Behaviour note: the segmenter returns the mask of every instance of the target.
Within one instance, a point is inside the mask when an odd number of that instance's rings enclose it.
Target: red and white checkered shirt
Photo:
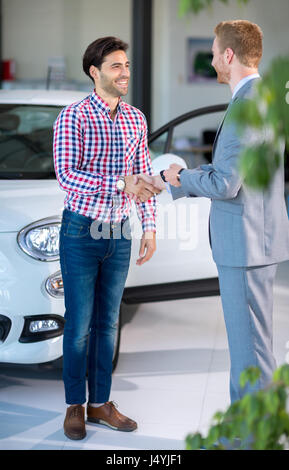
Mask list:
[[[124,102],[120,98],[114,122],[110,116],[110,107],[94,91],[81,102],[74,103],[64,108],[59,115],[54,125],[54,161],[56,176],[61,188],[67,193],[64,204],[67,209],[103,222],[119,222],[130,215],[133,200],[126,193],[117,191],[116,184],[120,176],[144,173],[152,175],[152,168],[147,141],[147,127],[146,120],[142,112],[134,107]],[[142,224],[143,231],[156,231],[155,219],[156,215],[156,201],[154,196],[145,203],[136,203],[138,215]]]

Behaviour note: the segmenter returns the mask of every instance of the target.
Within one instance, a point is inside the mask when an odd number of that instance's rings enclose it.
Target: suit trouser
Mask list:
[[[271,382],[273,372],[276,367],[276,362],[273,353],[273,329],[272,324],[273,302],[273,285],[277,264],[263,266],[251,267],[230,267],[217,265],[219,277],[220,290],[229,346],[231,363],[230,378],[230,395],[232,403],[241,398],[245,393],[264,388]],[[249,366],[259,367],[261,371],[261,377],[253,387],[248,385],[242,389],[239,384],[240,373]]]

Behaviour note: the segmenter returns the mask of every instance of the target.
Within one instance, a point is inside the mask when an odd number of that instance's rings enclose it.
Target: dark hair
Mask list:
[[[90,44],[87,48],[83,56],[83,69],[86,75],[88,75],[93,81],[93,79],[90,75],[89,70],[91,65],[95,66],[100,70],[103,62],[106,55],[119,50],[126,51],[128,48],[128,44],[115,37],[109,36],[107,37],[99,38]]]

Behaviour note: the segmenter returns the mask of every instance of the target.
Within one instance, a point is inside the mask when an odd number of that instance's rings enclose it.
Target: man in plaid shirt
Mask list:
[[[63,343],[63,375],[66,399],[68,406],[64,423],[64,432],[70,439],[81,439],[85,437],[85,410],[82,405],[86,402],[86,373],[88,369],[88,395],[87,418],[90,422],[106,424],[116,430],[131,431],[137,428],[137,423],[120,413],[109,399],[111,384],[113,349],[120,304],[129,267],[131,247],[131,239],[128,219],[134,198],[143,229],[138,264],[142,264],[150,259],[156,248],[155,195],[160,191],[150,184],[133,176],[139,173],[153,175],[147,140],[147,127],[144,115],[137,109],[123,102],[120,97],[127,94],[130,74],[126,52],[128,45],[115,37],[104,37],[89,45],[83,57],[83,71],[94,81],[95,89],[87,98],[64,108],[56,120],[54,128],[54,159],[56,175],[60,186],[66,193],[60,236],[60,260],[64,286],[65,302],[65,323]],[[88,335],[89,337],[88,360],[86,365]],[[102,236],[94,236],[96,232]]]

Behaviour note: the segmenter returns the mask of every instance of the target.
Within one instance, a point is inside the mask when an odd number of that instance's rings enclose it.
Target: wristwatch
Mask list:
[[[167,182],[165,178],[164,173],[165,170],[161,170],[163,171],[160,171],[160,175],[162,179],[165,183]]]
[[[179,182],[180,180],[180,176],[181,172],[186,168],[181,168],[183,169],[180,169],[177,175],[177,178]]]
[[[123,192],[126,186],[125,180],[124,176],[119,176],[119,178],[116,184],[117,189],[119,192]]]

